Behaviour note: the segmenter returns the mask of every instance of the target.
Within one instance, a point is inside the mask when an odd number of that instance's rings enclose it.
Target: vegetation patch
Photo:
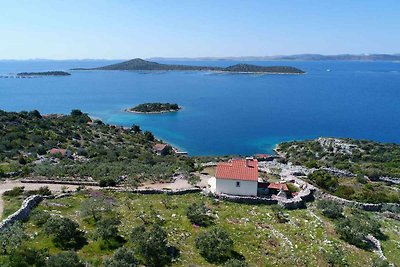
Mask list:
[[[360,216],[347,208],[342,211],[343,216],[335,220],[327,217],[311,202],[307,209],[281,211],[278,207],[263,205],[251,205],[221,201],[196,193],[176,196],[150,195],[105,191],[88,191],[82,190],[67,198],[43,200],[35,209],[28,221],[21,225],[23,235],[16,236],[18,241],[0,256],[0,265],[5,266],[14,258],[27,262],[36,254],[39,261],[44,254],[46,262],[60,260],[64,262],[70,261],[97,266],[156,266],[155,262],[163,263],[158,265],[187,266],[191,265],[205,266],[327,266],[338,264],[339,258],[350,266],[371,266],[378,256],[372,251],[356,247],[346,240],[336,226],[341,220],[359,218],[362,226],[368,221],[368,233],[377,234],[379,229],[385,236],[381,241],[384,252],[390,262],[399,264],[396,247],[400,239],[396,232],[400,227],[400,222],[382,216],[378,213],[366,215],[363,211]],[[190,207],[202,207],[203,202],[208,212],[213,214],[213,224],[201,227],[192,223],[187,213]],[[59,232],[48,227],[49,217],[66,219],[58,222],[65,230],[66,247],[60,246],[56,239]],[[91,199],[100,197],[102,204],[109,202],[112,208],[98,209]],[[83,233],[84,240],[79,247],[74,241],[79,232]],[[379,219],[380,223],[378,227],[369,224],[369,218]],[[219,250],[211,250],[208,244],[214,244]],[[65,255],[72,249],[77,254]],[[28,254],[25,248],[31,249]],[[22,231],[12,231],[17,234]],[[285,217],[284,221],[278,218]]]

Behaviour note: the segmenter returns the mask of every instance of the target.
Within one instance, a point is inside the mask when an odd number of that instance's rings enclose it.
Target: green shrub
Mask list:
[[[325,252],[325,257],[329,265],[329,266],[340,267],[348,267],[349,265],[345,257],[345,254],[342,249],[335,245],[332,246],[334,247],[332,247],[326,251]]]
[[[367,239],[367,235],[369,234],[379,239],[385,238],[384,234],[381,232],[380,228],[381,226],[379,222],[372,218],[359,211],[353,210],[351,215],[348,216],[337,221],[335,227],[336,231],[340,236],[340,238],[351,244],[363,249],[371,249],[372,245]]]
[[[356,179],[358,183],[364,184],[368,183],[368,179],[362,174],[357,174]]]
[[[134,253],[130,249],[123,247],[121,247],[115,251],[111,258],[107,259],[103,262],[104,267],[134,267],[139,265],[134,257]]]
[[[38,250],[34,248],[24,248],[12,252],[9,257],[9,261],[10,261],[9,265],[6,266],[11,267],[29,267],[27,266],[40,267],[45,266],[46,262],[46,258],[48,254],[47,250],[41,249],[43,250]]]
[[[11,197],[15,197],[23,195],[24,191],[24,187],[23,186],[21,187],[15,187],[11,190],[6,191],[2,194],[5,196]]]
[[[38,188],[40,189],[35,190],[31,190],[27,191],[27,195],[38,195],[47,196],[52,195],[52,193],[48,187],[46,186],[42,187]]]
[[[339,185],[337,188],[336,192],[335,190],[335,195],[342,198],[348,199],[352,199],[354,194],[355,194],[355,190],[350,186],[344,185]]]
[[[342,217],[343,217],[343,209],[342,205],[339,204],[333,201],[327,200],[320,200],[319,202],[318,200],[317,206],[321,211],[323,215],[327,217],[332,219],[336,219]]]
[[[36,210],[33,210],[30,216],[30,218],[34,224],[38,225],[36,226],[41,226],[45,224],[51,216],[48,212],[43,211],[35,209]]]
[[[46,267],[85,267],[85,264],[81,262],[81,261],[75,251],[68,251],[67,252],[63,252],[53,255],[48,258]]]
[[[79,225],[75,222],[68,218],[55,216],[51,216],[48,220],[44,225],[44,230],[47,235],[53,235],[53,241],[55,245],[64,249],[73,248],[78,248],[83,246],[86,242],[86,241],[83,235],[83,232],[79,230]]]
[[[228,233],[222,228],[218,227],[214,227],[207,231],[201,233],[197,238],[195,243],[197,248],[202,256],[208,261],[212,263],[220,263],[225,261],[231,257],[232,253],[233,245],[233,241],[230,237]]]
[[[337,189],[339,182],[338,184],[338,179],[334,176],[324,171],[318,170],[308,175],[308,177],[311,181],[315,183],[320,187],[328,191],[333,192]]]
[[[168,242],[167,238],[167,234],[162,228],[159,224],[154,224],[147,229],[143,226],[137,227],[132,230],[131,238],[132,242],[136,245],[138,252],[142,257],[145,261],[147,265],[154,266],[163,266],[171,264],[172,257],[169,252]]]
[[[99,186],[101,187],[105,187],[112,186],[110,187],[116,186],[116,182],[115,179],[109,177],[107,178],[102,178],[99,182]]]
[[[212,222],[212,218],[206,213],[208,213],[208,209],[205,205],[204,203],[193,203],[187,208],[186,213],[187,216],[190,221],[194,224],[196,224],[202,226],[207,226],[211,224]]]

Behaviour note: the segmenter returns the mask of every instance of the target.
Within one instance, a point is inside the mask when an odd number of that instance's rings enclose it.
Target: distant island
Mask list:
[[[151,114],[160,113],[175,112],[181,109],[181,107],[177,105],[179,104],[163,103],[143,103],[131,108],[126,109],[127,112],[142,113]]]
[[[343,54],[333,55],[311,54],[297,54],[295,55],[286,55],[264,56],[249,56],[227,57],[203,57],[191,58],[185,57],[177,58],[173,58],[153,57],[148,60],[161,61],[400,61],[400,54]]]
[[[227,67],[205,66],[177,65],[164,64],[158,63],[137,58],[119,63],[96,68],[86,69],[88,68],[76,68],[72,70],[120,70],[143,71],[216,71],[220,72],[241,73],[254,73],[277,74],[304,74],[304,71],[294,67],[286,66],[263,66],[247,64],[238,64]]]
[[[45,72],[22,72],[17,74],[17,76],[67,76],[71,75],[70,73],[62,71],[49,71]]]

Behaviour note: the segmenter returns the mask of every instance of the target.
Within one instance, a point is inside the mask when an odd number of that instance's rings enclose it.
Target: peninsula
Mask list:
[[[49,71],[45,72],[22,72],[17,74],[17,76],[67,76],[71,75],[70,73],[62,71]]]
[[[175,112],[181,109],[181,107],[177,105],[179,104],[163,103],[143,103],[131,108],[126,109],[127,112],[139,113],[150,114],[162,113]]]
[[[148,71],[213,71],[235,73],[254,73],[277,74],[304,74],[304,71],[294,67],[286,66],[263,66],[248,64],[238,64],[226,67],[208,66],[175,65],[158,63],[156,62],[148,61],[138,58],[131,60],[96,68],[76,68],[72,70],[113,70]]]

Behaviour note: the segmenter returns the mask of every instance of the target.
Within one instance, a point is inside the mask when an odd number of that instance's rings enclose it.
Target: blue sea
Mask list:
[[[246,62],[262,65],[288,65],[297,67],[306,71],[307,75],[268,75],[220,74],[209,72],[174,72],[84,71],[71,71],[72,75],[67,77],[45,77],[28,79],[0,78],[0,108],[7,111],[38,110],[42,113],[67,113],[76,108],[102,119],[105,123],[127,126],[138,124],[145,130],[150,130],[158,137],[176,146],[192,155],[251,155],[255,153],[270,153],[276,144],[283,141],[308,139],[323,136],[346,137],[400,143],[400,62],[340,62],[332,61],[310,62],[266,62]],[[67,70],[77,67],[95,67],[113,63],[117,61],[56,61],[32,60],[30,61],[0,61],[0,75],[7,75],[27,71]],[[125,108],[131,107],[144,102],[168,102],[177,103],[184,108],[177,113],[150,115],[141,115],[123,112]],[[180,62],[164,61],[168,63],[228,66],[238,62],[229,61],[210,61]]]

